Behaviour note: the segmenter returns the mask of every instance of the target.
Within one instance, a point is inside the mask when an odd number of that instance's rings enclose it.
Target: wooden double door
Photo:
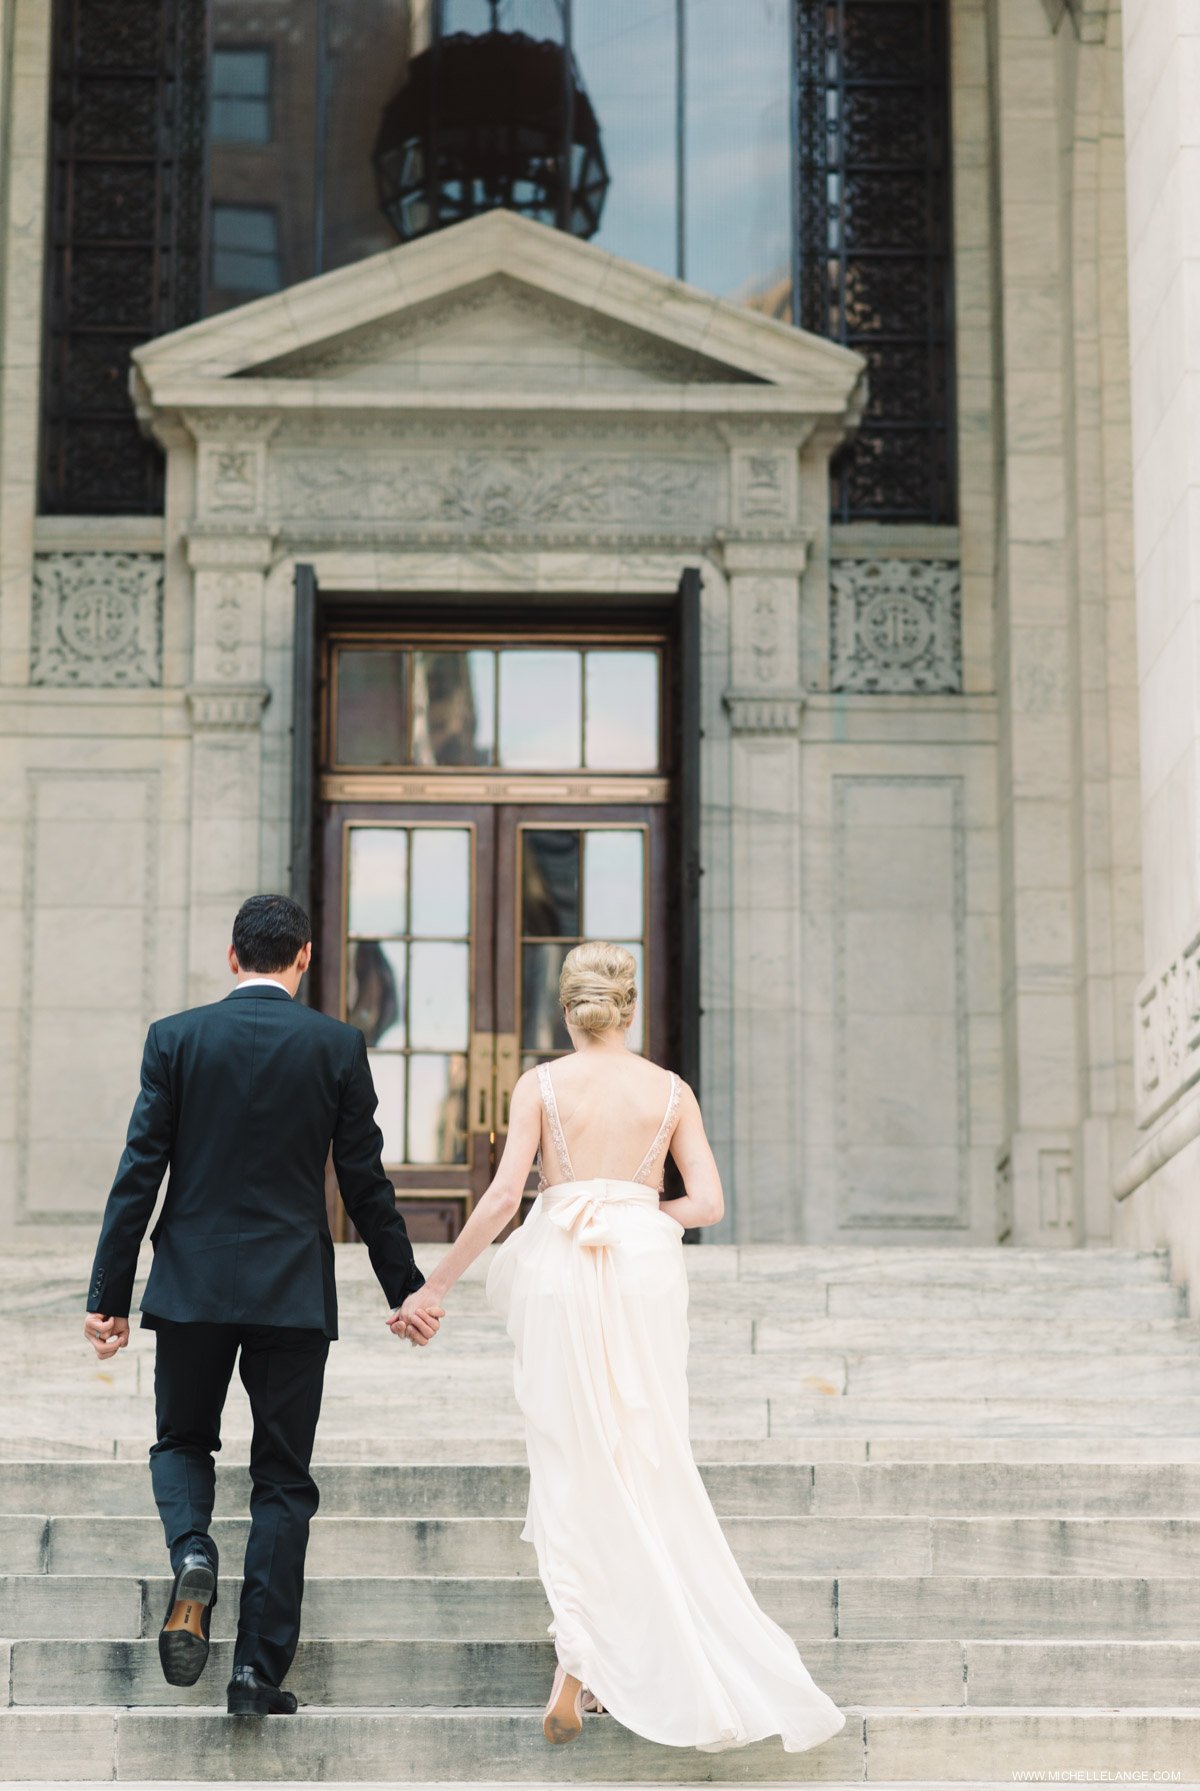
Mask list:
[[[513,1084],[523,1070],[569,1049],[557,997],[559,971],[567,951],[582,938],[601,937],[625,944],[638,961],[642,996],[630,1044],[657,1059],[670,1055],[673,1014],[668,933],[669,864],[668,813],[664,804],[349,802],[329,805],[324,822],[326,940],[321,955],[321,1006],[362,1028],[368,1043],[386,1163],[414,1238],[452,1239],[490,1178],[503,1145]]]

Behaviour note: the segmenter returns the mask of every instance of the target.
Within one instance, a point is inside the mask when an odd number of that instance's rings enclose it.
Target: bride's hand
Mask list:
[[[445,1311],[436,1296],[423,1287],[409,1296],[397,1311],[392,1313],[386,1321],[393,1334],[399,1338],[407,1336],[413,1345],[424,1347],[437,1333]]]

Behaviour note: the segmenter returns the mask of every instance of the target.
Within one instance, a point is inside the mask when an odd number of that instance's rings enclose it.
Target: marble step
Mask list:
[[[818,1684],[840,1704],[892,1703],[951,1706],[1179,1706],[1193,1701],[1200,1664],[1200,1642],[1128,1640],[1064,1641],[861,1639],[804,1640],[804,1662]],[[543,1701],[554,1672],[554,1650],[548,1639],[521,1641],[450,1641],[433,1632],[418,1639],[302,1640],[287,1684],[305,1707],[526,1707]],[[218,1640],[200,1683],[184,1691],[163,1681],[156,1637],[142,1640],[20,1640],[0,1644],[0,1682],[9,1685],[11,1706],[79,1705],[209,1706],[232,1673],[232,1641]]]
[[[749,1574],[755,1599],[800,1642],[844,1638],[920,1639],[1195,1640],[1200,1577],[1154,1577],[1135,1572],[1125,1575],[993,1575]],[[546,1633],[550,1613],[536,1578],[339,1576],[315,1575],[305,1584],[304,1633],[307,1639],[414,1639],[433,1634],[449,1641],[541,1641]],[[17,1640],[107,1636],[130,1640],[158,1634],[172,1583],[162,1571],[143,1579],[124,1573],[73,1575],[0,1575],[0,1634]],[[240,1581],[232,1572],[224,1574],[212,1634],[227,1639],[235,1630]]]
[[[1200,1574],[1200,1519],[1102,1516],[1089,1518],[817,1515],[797,1518],[726,1517],[721,1526],[745,1573],[1034,1574],[1134,1574],[1187,1577]],[[533,1549],[521,1541],[519,1519],[338,1518],[317,1516],[312,1527],[308,1561],[312,1574],[348,1573],[529,1576],[535,1572]],[[162,1563],[162,1535],[156,1518],[74,1517],[10,1514],[0,1517],[0,1573],[85,1574],[92,1571],[153,1575]],[[213,1534],[219,1548],[235,1560],[244,1546],[247,1519],[215,1519]]]
[[[1200,1395],[1200,1343],[1185,1350],[1141,1351],[1110,1337],[1103,1350],[1068,1347],[1047,1351],[1013,1347],[1001,1352],[934,1350],[915,1337],[902,1349],[855,1352],[822,1348],[693,1354],[690,1381],[696,1397],[760,1398],[789,1389],[862,1396],[1003,1397],[1063,1398],[1099,1395],[1165,1397]],[[449,1397],[466,1389],[512,1403],[512,1357],[506,1345],[489,1354],[453,1354],[436,1345],[417,1361],[410,1347],[399,1356],[386,1337],[378,1347],[355,1354],[335,1350],[325,1380],[325,1405],[370,1398]],[[98,1364],[90,1352],[38,1371],[36,1361],[26,1367],[36,1375],[40,1394],[77,1399],[83,1387],[101,1399],[153,1394],[154,1361],[142,1350],[112,1367]],[[20,1362],[5,1363],[13,1375],[24,1373]]]
[[[549,1749],[542,1738],[538,1710],[308,1710],[291,1719],[232,1723],[220,1709],[114,1709],[67,1707],[0,1711],[0,1757],[17,1781],[102,1778],[124,1781],[193,1782],[201,1761],[209,1781],[421,1782],[598,1783],[857,1782],[869,1778],[912,1785],[974,1781],[993,1777],[997,1766],[1062,1772],[1144,1772],[1152,1760],[1156,1772],[1190,1780],[1200,1755],[1200,1709],[1177,1707],[1096,1709],[1009,1707],[970,1708],[872,1706],[847,1709],[844,1729],[817,1748],[788,1755],[773,1740],[727,1755],[706,1756],[640,1741],[609,1718],[589,1718],[582,1738],[569,1749]]]
[[[869,1515],[1137,1516],[1200,1517],[1200,1463],[1147,1465],[1127,1463],[899,1462],[797,1462],[701,1462],[701,1473],[718,1513],[738,1516]],[[319,1472],[322,1517],[524,1517],[529,1478],[523,1463],[409,1462],[389,1465],[367,1463],[326,1465]],[[0,1513],[54,1512],[56,1516],[154,1516],[150,1476],[143,1462],[67,1463],[25,1461],[0,1464]],[[251,1485],[247,1469],[222,1463],[217,1469],[217,1512],[234,1517],[245,1513]]]

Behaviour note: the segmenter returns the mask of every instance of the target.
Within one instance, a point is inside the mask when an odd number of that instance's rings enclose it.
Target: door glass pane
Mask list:
[[[647,651],[611,652],[599,651],[586,654],[586,716],[585,765],[590,769],[617,771],[655,769],[659,763],[659,663],[657,653]]]
[[[570,1049],[570,1039],[563,1020],[558,989],[560,971],[569,946],[556,944],[527,944],[522,947],[521,1045],[523,1049],[544,1052]]]
[[[580,768],[582,744],[582,655],[568,650],[506,650],[500,652],[499,677],[499,764],[505,768],[523,770],[570,770]]]
[[[644,910],[644,834],[639,830],[592,829],[587,831],[584,850],[584,892],[583,921],[585,935],[590,938],[618,939],[642,935]]]
[[[405,1076],[406,1060],[403,1055],[368,1053],[368,1059],[378,1099],[376,1120],[383,1133],[383,1157],[386,1164],[402,1164],[405,1159]]]
[[[580,897],[580,835],[572,829],[523,832],[522,901],[521,932],[528,937],[578,937],[579,931]]]
[[[414,828],[412,832],[412,869],[411,932],[414,937],[466,937],[469,932],[470,872],[470,836],[467,830],[443,828]]]
[[[467,944],[413,942],[410,948],[409,983],[409,1038],[412,1049],[463,1051],[467,1050],[469,1027],[469,948]]]
[[[466,651],[421,651],[414,653],[413,696],[412,763],[427,766],[491,766],[495,755],[495,655],[489,650]]]
[[[407,866],[407,834],[400,828],[381,829],[355,827],[350,830],[349,896],[349,931],[351,935],[385,936],[405,933]]]
[[[616,943],[622,943],[635,959],[638,996],[637,1008],[627,1036],[629,1048],[637,1052],[643,1051],[645,1037],[643,1008],[645,959],[643,946],[640,942],[625,940]]]
[[[338,652],[337,691],[336,762],[342,765],[370,767],[405,764],[408,758],[406,735],[406,706],[407,654],[401,651],[352,650],[343,649]]]
[[[467,1059],[464,1054],[448,1055],[414,1055],[410,1058],[408,1161],[421,1164],[450,1164],[466,1162]]]
[[[347,993],[347,1020],[363,1030],[368,1045],[384,1048],[402,1048],[405,1043],[405,966],[406,948],[403,943],[362,940],[351,946]]]

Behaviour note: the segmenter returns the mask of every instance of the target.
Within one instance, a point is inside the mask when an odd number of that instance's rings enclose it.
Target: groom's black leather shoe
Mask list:
[[[217,1575],[211,1560],[200,1550],[186,1555],[176,1574],[166,1618],[159,1639],[160,1660],[165,1679],[173,1686],[191,1686],[198,1680],[208,1660],[211,1613],[217,1601]]]
[[[260,1679],[251,1667],[244,1666],[235,1669],[227,1690],[227,1709],[229,1714],[248,1716],[291,1715],[298,1710],[298,1701],[295,1695]]]

